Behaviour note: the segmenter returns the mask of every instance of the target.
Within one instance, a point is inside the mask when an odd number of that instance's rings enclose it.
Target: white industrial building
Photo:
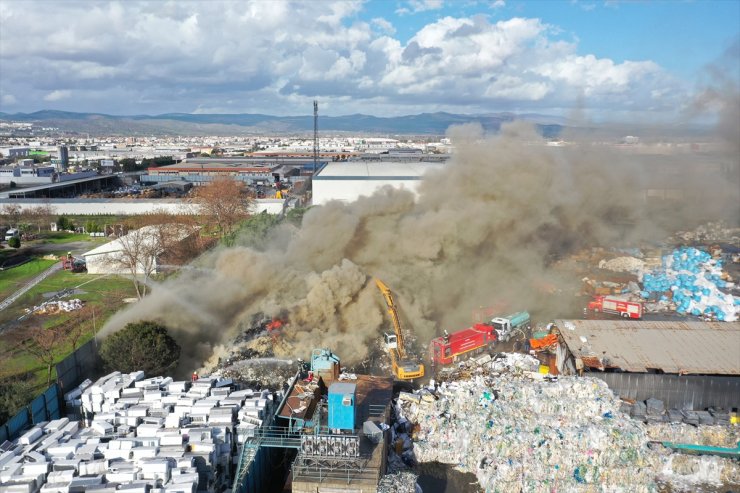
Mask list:
[[[163,245],[161,231],[158,226],[147,226],[139,229],[134,230],[123,236],[82,254],[86,262],[87,272],[91,274],[122,274],[127,275],[131,274],[130,263],[134,257],[138,258],[136,265],[136,275],[149,275],[157,273],[161,256],[166,253]],[[174,242],[182,241],[189,236],[189,231],[178,227],[172,224],[171,230],[167,231],[168,241]]]
[[[327,164],[313,178],[313,205],[321,205],[333,200],[352,202],[363,196],[369,196],[381,188],[387,186],[409,190],[416,193],[421,179],[427,173],[443,169],[444,164],[428,162],[340,162]]]

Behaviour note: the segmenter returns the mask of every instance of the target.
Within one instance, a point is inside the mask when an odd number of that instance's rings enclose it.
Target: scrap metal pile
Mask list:
[[[691,484],[695,481],[717,485],[740,480],[740,468],[736,462],[712,457],[696,457],[694,466],[673,467],[673,454],[660,446],[656,451],[648,446],[650,440],[644,424],[634,420],[620,411],[620,402],[602,380],[579,377],[549,378],[537,373],[538,361],[526,355],[512,354],[480,364],[471,362],[437,388],[399,396],[395,411],[400,422],[409,421],[410,438],[400,430],[393,439],[405,442],[412,437],[414,444],[400,456],[406,463],[435,461],[454,465],[464,472],[473,472],[485,491],[611,491],[652,492],[658,490],[658,478],[671,484]],[[701,468],[708,461],[717,466]],[[707,473],[695,475],[699,468]]]

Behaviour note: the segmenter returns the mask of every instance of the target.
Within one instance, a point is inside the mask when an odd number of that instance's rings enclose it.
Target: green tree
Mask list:
[[[90,220],[85,223],[85,230],[89,233],[96,233],[101,231],[101,227],[100,226],[97,222],[93,220]]]
[[[302,222],[303,217],[310,208],[296,207],[288,210],[286,215],[286,219],[292,224],[297,227],[300,227]]]
[[[16,237],[11,237],[8,241],[8,246],[14,248],[20,248],[21,243],[20,238]]]
[[[4,423],[14,416],[34,398],[34,391],[32,383],[27,379],[20,379],[13,377],[0,381],[0,423]]]
[[[63,231],[71,230],[74,229],[74,225],[66,216],[62,215],[58,217],[57,222],[57,226],[58,230]]]
[[[129,372],[143,370],[147,376],[165,375],[176,367],[179,361],[181,349],[175,340],[169,335],[168,330],[165,326],[153,321],[142,321],[127,324],[123,329],[107,337],[103,342],[100,352],[101,358],[109,371]]]

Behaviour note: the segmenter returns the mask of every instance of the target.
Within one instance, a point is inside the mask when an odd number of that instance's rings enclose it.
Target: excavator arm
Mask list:
[[[376,284],[383,295],[393,324],[394,330],[397,340],[397,346],[399,355],[402,359],[406,357],[403,335],[395,303],[391,292],[387,285],[385,285],[380,279],[375,279]]]
[[[396,342],[395,347],[389,347],[389,353],[394,374],[398,379],[407,380],[423,377],[424,373],[424,365],[407,359],[403,334],[396,306],[390,288],[378,279],[375,279],[376,285],[381,292],[385,300],[393,324],[396,337]]]

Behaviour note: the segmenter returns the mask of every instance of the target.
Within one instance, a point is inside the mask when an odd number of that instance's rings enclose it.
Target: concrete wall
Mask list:
[[[33,208],[47,204],[53,208],[56,215],[142,215],[161,210],[174,214],[191,214],[197,211],[197,205],[185,201],[170,199],[166,200],[96,199],[53,199],[45,201],[38,199],[0,199],[0,207],[6,204],[19,204],[22,209]],[[253,213],[260,213],[264,211],[270,214],[278,214],[282,212],[286,202],[284,199],[257,199],[254,203]]]

